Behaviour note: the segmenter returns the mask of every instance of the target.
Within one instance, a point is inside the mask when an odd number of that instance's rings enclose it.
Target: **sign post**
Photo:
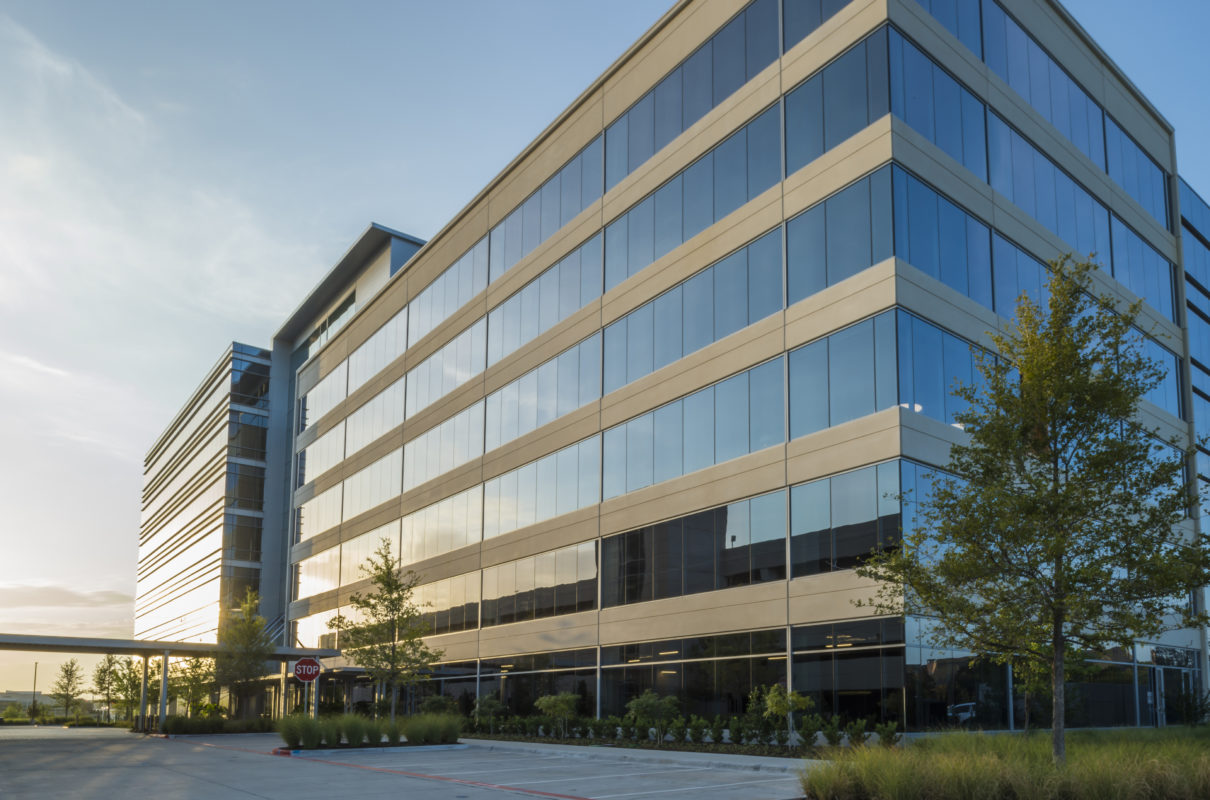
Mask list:
[[[305,684],[309,684],[312,702],[312,716],[318,718],[318,677],[321,671],[321,665],[315,658],[305,657],[295,662],[293,668],[293,673],[296,678]]]

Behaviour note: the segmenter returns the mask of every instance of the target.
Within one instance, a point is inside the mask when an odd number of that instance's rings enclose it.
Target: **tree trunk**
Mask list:
[[[1053,635],[1052,690],[1052,752],[1054,764],[1059,767],[1064,765],[1066,756],[1065,747],[1065,643],[1062,634],[1062,624],[1056,616],[1052,631]]]

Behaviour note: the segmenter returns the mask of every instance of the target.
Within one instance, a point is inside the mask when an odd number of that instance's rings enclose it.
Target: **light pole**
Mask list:
[[[36,660],[34,666],[33,687],[31,693],[30,715],[31,719],[31,724],[34,720],[34,713],[36,709],[36,683],[38,662]]]

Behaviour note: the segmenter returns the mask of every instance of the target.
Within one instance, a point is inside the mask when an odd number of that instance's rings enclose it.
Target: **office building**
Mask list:
[[[1200,286],[1191,259],[1205,255],[1208,211],[1177,188],[1173,129],[1066,11],[1050,0],[754,0],[748,4],[684,0],[664,16],[428,243],[372,225],[274,337],[270,457],[283,479],[266,487],[288,513],[291,637],[304,647],[334,644],[328,623],[365,584],[358,569],[383,538],[423,580],[418,592],[443,661],[430,688],[463,699],[496,691],[514,711],[528,711],[534,696],[562,690],[581,693],[584,712],[617,713],[645,687],[681,697],[683,713],[735,715],[753,685],[783,683],[814,698],[820,712],[895,721],[914,731],[952,722],[1019,727],[1026,706],[1004,667],[970,665],[968,654],[930,649],[913,619],[873,617],[853,604],[873,591],[851,569],[864,553],[894,541],[913,513],[893,498],[945,463],[960,406],[948,388],[973,376],[972,346],[989,348],[1022,291],[1038,296],[1048,260],[1067,252],[1096,254],[1098,291],[1144,303],[1139,324],[1147,352],[1169,371],[1140,412],[1147,424],[1186,443],[1206,416],[1196,365],[1188,381],[1188,351],[1200,352],[1193,323]],[[1181,692],[1205,685],[1205,634],[1179,630],[1111,652],[1072,683],[1073,724],[1151,724],[1169,721]]]
[[[285,629],[281,582],[285,572],[283,526],[265,518],[266,447],[269,422],[270,353],[264,349],[233,342],[145,456],[135,607],[135,638],[175,641],[215,642],[225,612],[237,608],[249,589],[264,595],[261,610],[279,637]]]

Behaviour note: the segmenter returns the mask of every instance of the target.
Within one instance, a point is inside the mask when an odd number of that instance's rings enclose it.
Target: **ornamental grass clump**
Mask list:
[[[458,715],[438,714],[418,714],[403,719],[403,733],[408,743],[414,745],[451,744],[456,743],[461,729],[462,720]]]
[[[311,717],[300,716],[298,719],[300,744],[307,749],[318,749],[323,739],[323,735],[319,720]]]
[[[342,741],[342,731],[341,722],[340,717],[330,716],[321,718],[318,723],[324,744],[330,748],[340,747]]]
[[[283,717],[278,720],[275,728],[289,749],[299,749],[301,742],[301,733],[300,716],[292,714]]]
[[[344,733],[347,743],[352,747],[360,747],[366,739],[367,727],[367,720],[356,714],[344,714],[340,719],[340,726]]]
[[[1210,798],[1210,739],[1205,732],[1184,729],[1144,730],[1135,729],[1109,732],[1074,732],[1066,766],[1055,767],[1046,737],[1019,735],[948,734],[923,740],[902,748],[859,748],[842,751],[830,762],[814,766],[801,777],[805,796],[814,800],[965,800],[969,798],[1051,800],[1191,800]]]

